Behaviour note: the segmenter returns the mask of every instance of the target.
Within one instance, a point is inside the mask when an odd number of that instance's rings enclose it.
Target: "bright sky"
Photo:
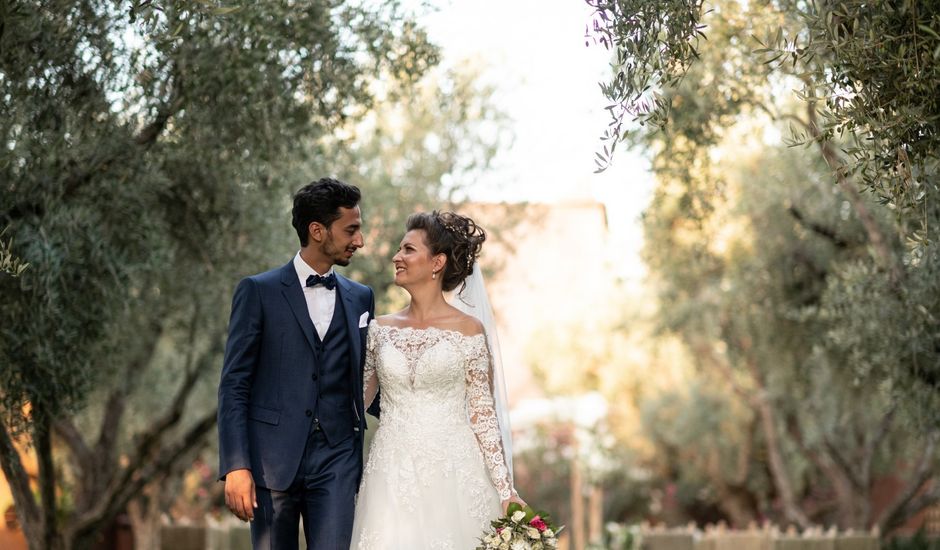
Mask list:
[[[443,64],[452,65],[471,58],[484,68],[482,79],[498,88],[494,100],[510,118],[515,140],[512,147],[498,156],[493,170],[469,192],[472,199],[545,202],[591,198],[606,203],[613,245],[624,252],[621,274],[634,279],[642,274],[638,253],[643,238],[637,218],[648,202],[652,181],[645,158],[623,150],[616,155],[613,167],[603,174],[594,174],[594,155],[608,118],[597,82],[609,75],[609,53],[598,45],[585,46],[584,30],[592,12],[582,0],[439,0],[431,3],[440,9],[422,18],[432,40],[443,47]]]

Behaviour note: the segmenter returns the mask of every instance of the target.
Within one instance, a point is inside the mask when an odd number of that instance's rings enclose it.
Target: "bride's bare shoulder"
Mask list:
[[[403,310],[401,311],[378,316],[374,320],[381,326],[401,327],[405,325],[405,319]]]
[[[455,322],[455,329],[466,336],[475,336],[484,333],[484,328],[482,324],[477,318],[462,312],[458,312]]]

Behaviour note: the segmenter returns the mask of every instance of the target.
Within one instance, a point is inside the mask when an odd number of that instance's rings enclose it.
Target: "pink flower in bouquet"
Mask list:
[[[547,525],[542,518],[538,514],[530,520],[529,525],[536,528],[540,532],[547,530]]]

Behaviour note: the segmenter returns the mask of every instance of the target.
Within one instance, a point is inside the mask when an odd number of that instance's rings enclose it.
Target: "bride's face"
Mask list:
[[[394,283],[400,286],[407,286],[435,281],[440,286],[444,254],[432,255],[431,250],[426,241],[426,234],[424,230],[416,229],[406,233],[401,242],[398,251],[392,258],[395,269]],[[432,273],[437,273],[436,281],[432,277]]]

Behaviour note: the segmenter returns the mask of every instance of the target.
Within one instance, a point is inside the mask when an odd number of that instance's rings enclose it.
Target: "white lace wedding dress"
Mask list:
[[[490,521],[501,515],[501,501],[513,494],[512,480],[506,464],[492,393],[490,357],[484,334],[470,336],[454,331],[433,328],[418,329],[383,326],[372,320],[368,331],[365,379],[367,404],[375,394],[376,382],[381,391],[381,413],[363,475],[355,513],[351,548],[358,550],[466,550],[475,548]]]

